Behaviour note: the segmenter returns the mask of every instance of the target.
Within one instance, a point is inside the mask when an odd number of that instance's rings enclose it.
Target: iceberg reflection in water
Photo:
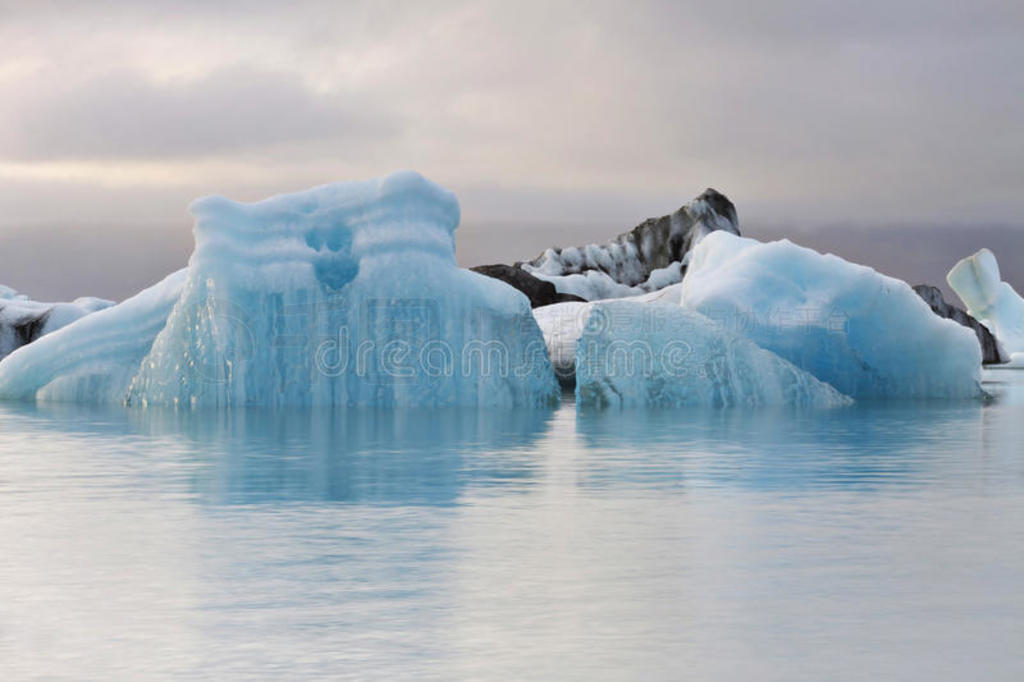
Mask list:
[[[1018,676],[1024,558],[1024,372],[997,370],[985,373],[994,404],[860,407],[830,411],[696,410],[577,412],[570,404],[555,410],[340,410],[195,412],[0,405],[0,624],[0,671],[7,680],[32,676],[268,678],[583,678],[662,677],[792,679],[861,679],[877,676],[1008,679]]]

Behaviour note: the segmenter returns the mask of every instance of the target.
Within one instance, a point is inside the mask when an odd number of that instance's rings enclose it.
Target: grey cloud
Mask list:
[[[51,65],[22,82],[0,81],[0,157],[165,160],[184,163],[198,157],[264,165],[271,191],[411,166],[465,193],[466,215],[497,220],[510,213],[504,196],[524,196],[530,219],[577,214],[577,195],[608,196],[642,215],[666,212],[710,184],[732,195],[748,216],[797,221],[886,220],[1016,220],[1024,206],[1019,189],[1024,182],[1024,99],[1024,5],[1009,1],[873,0],[854,2],[727,0],[716,2],[318,2],[61,2],[13,3],[0,16],[0,57],[28,54]],[[183,85],[158,84],[139,64],[187,56],[204,76]],[[197,190],[257,193],[225,177]]]
[[[711,29],[723,40],[741,38],[759,45],[783,43],[793,48],[806,47],[813,49],[848,41],[928,41],[940,36],[948,40],[961,40],[972,35],[1014,35],[1024,19],[1024,7],[1013,0],[975,0],[969,2],[926,0],[861,0],[857,2],[842,0],[720,0],[714,3],[659,0],[643,4],[670,26],[697,26]]]
[[[341,140],[351,143],[393,133],[397,123],[359,96],[319,95],[306,88],[297,75],[236,68],[219,70],[195,82],[155,84],[136,72],[117,70],[72,86],[32,93],[12,107],[1,156],[17,159],[81,159],[202,156],[259,149],[284,143],[314,140]]]

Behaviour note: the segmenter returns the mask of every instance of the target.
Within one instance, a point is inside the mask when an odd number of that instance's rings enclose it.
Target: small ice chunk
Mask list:
[[[1008,353],[1012,354],[1024,352],[1024,300],[1008,283],[1001,281],[1001,275],[995,255],[988,249],[983,249],[960,261],[947,273],[947,281],[963,301],[971,315],[988,328]]]
[[[0,286],[0,360],[15,350],[63,327],[87,315],[114,305],[113,301],[91,297],[81,297],[69,303],[49,303],[33,301],[8,286]]]

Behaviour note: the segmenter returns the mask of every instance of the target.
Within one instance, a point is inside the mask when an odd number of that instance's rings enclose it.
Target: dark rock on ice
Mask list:
[[[977,337],[982,351],[983,363],[988,364],[998,364],[1008,361],[1008,357],[1002,351],[996,339],[989,329],[984,326],[964,310],[949,303],[945,300],[941,291],[936,287],[928,285],[917,285],[912,288],[930,307],[934,313],[940,317],[953,320],[960,324],[973,330]]]
[[[17,349],[90,313],[111,306],[113,302],[95,298],[80,298],[71,303],[44,303],[33,301],[9,288],[0,285],[0,360]]]
[[[561,302],[581,301],[585,299],[569,294],[562,294],[558,293],[553,283],[535,277],[520,267],[502,264],[476,266],[470,269],[476,272],[503,281],[525,294],[530,299],[531,307],[535,308]]]
[[[681,281],[685,272],[688,252],[708,233],[720,229],[739,235],[737,212],[727,197],[713,189],[707,189],[704,193],[672,214],[646,220],[631,230],[621,234],[606,243],[564,248],[558,247],[549,248],[535,259],[509,266],[487,266],[477,271],[506,281],[530,296],[535,307],[546,304],[536,302],[530,291],[537,287],[532,280],[522,280],[514,270],[520,270],[538,279],[552,283],[558,293],[571,295],[587,301],[641,295]],[[537,299],[553,302],[545,296]]]

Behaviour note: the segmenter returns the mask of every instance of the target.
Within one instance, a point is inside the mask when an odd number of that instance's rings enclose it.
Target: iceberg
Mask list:
[[[17,350],[0,362],[0,398],[46,402],[122,403],[128,387],[182,292],[188,269],[182,269],[170,275],[159,283],[116,305],[88,315],[36,341]]]
[[[71,302],[55,303],[46,303],[34,301],[10,288],[0,285],[0,360],[15,350],[63,327],[87,315],[114,305],[113,301],[92,297],[80,297]]]
[[[855,399],[930,398],[970,398],[983,396],[980,386],[981,351],[973,332],[955,322],[938,317],[906,283],[834,256],[821,254],[786,241],[763,243],[718,230],[706,236],[694,249],[680,292],[680,306],[701,313],[789,361]]]
[[[420,406],[539,406],[556,402],[560,392],[526,296],[500,281],[455,266],[454,235],[460,212],[455,196],[414,172],[400,172],[378,180],[331,184],[246,205],[215,196],[192,203],[196,244],[184,289],[126,392],[128,404],[187,406],[281,405]]]
[[[560,391],[527,298],[507,284],[455,266],[453,234],[460,218],[456,197],[414,172],[401,172],[373,181],[332,184],[247,205],[213,196],[194,202],[196,248],[187,267],[123,303],[80,319],[0,361],[0,397],[20,400],[98,402],[178,406],[286,405],[531,407],[557,403]]]
[[[968,312],[993,333],[1015,364],[1020,364],[1024,359],[1024,354],[1020,358],[1014,357],[1024,353],[1024,299],[1007,283],[1002,281],[998,263],[994,254],[988,249],[982,249],[959,262],[947,273],[947,281],[967,307]]]
[[[669,407],[796,406],[837,407],[851,404],[852,400],[826,383],[739,335],[728,331],[703,315],[671,304],[625,300],[592,304],[575,352],[576,400],[581,407]]]

